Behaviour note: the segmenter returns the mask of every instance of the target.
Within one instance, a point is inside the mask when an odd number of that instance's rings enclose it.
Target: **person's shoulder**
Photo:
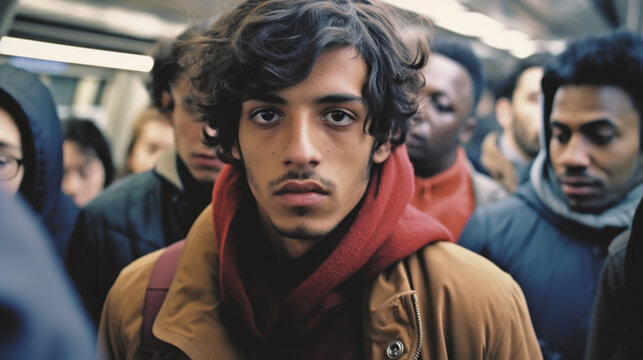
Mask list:
[[[504,232],[507,228],[524,221],[530,217],[538,216],[523,200],[515,195],[511,195],[499,201],[483,205],[477,206],[468,221],[463,233],[470,233],[473,228],[475,233],[467,235],[474,235],[477,237],[488,237],[499,232]],[[484,232],[480,232],[484,227]]]
[[[515,195],[510,195],[495,202],[487,203],[476,207],[472,215],[479,217],[491,217],[497,220],[499,215],[502,219],[507,220],[523,216],[527,213],[534,213],[534,212],[523,199]]]
[[[430,276],[436,279],[445,286],[460,288],[464,291],[468,291],[472,289],[477,289],[492,296],[495,295],[485,290],[491,286],[495,288],[509,288],[515,286],[515,282],[511,276],[499,268],[488,259],[454,243],[441,241],[432,244],[423,248],[414,255],[422,259],[422,263],[426,264],[426,272],[431,274]]]
[[[455,302],[460,311],[475,313],[483,310],[488,311],[487,318],[504,317],[500,312],[491,310],[513,307],[512,303],[522,298],[522,292],[513,278],[489,260],[461,246],[448,242],[437,242],[424,248],[415,255],[419,258],[418,264],[424,264],[425,268],[421,269],[429,278],[430,292],[437,297],[449,297],[451,301]],[[484,317],[483,313],[479,314]]]
[[[429,318],[438,319],[437,327],[434,331],[444,331],[445,335],[462,344],[461,357],[468,358],[474,357],[481,345],[487,358],[539,358],[539,351],[535,335],[529,317],[526,301],[520,287],[510,275],[485,258],[456,244],[448,242],[437,242],[427,246],[406,260],[414,288],[422,294],[421,307]],[[476,344],[472,351],[465,352],[467,345]]]
[[[154,265],[164,249],[160,249],[151,253],[145,255],[137,259],[124,268],[118,276],[114,284],[110,290],[108,296],[108,301],[115,301],[126,300],[129,304],[130,300],[135,300],[142,295],[144,295],[146,287]],[[131,301],[135,303],[138,301]]]
[[[153,171],[151,170],[142,173],[129,175],[115,182],[109,186],[86,206],[86,209],[91,210],[100,209],[106,206],[111,206],[129,202],[133,196],[140,197],[146,196],[149,191],[155,189],[160,185],[160,181]]]
[[[123,212],[127,211],[133,206],[140,206],[142,202],[146,202],[151,199],[151,195],[159,189],[161,183],[159,178],[151,170],[138,174],[134,174],[117,181],[109,186],[101,193],[86,205],[82,210],[85,217],[91,219],[95,217],[109,217],[109,214],[113,214],[119,218],[122,218]]]
[[[492,178],[471,168],[471,177],[476,201],[476,205],[483,205],[497,202],[508,197],[510,195],[506,189],[502,185]]]
[[[156,262],[164,249],[160,249],[136,260],[122,270],[109,292],[104,304],[101,317],[99,331],[99,346],[111,354],[129,353],[140,347],[141,336],[143,323],[143,313],[147,286],[153,269]]]

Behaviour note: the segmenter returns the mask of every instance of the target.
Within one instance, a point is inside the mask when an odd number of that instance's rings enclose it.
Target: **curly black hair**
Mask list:
[[[304,0],[294,1],[272,0],[247,0],[222,18],[202,37],[191,40],[200,50],[197,56],[199,62],[192,83],[203,98],[198,100],[203,120],[218,131],[214,137],[206,136],[206,142],[217,147],[218,156],[224,161],[234,162],[231,152],[238,139],[241,105],[244,99],[291,86],[304,80],[321,54],[330,48],[346,46],[354,47],[367,65],[368,73],[363,89],[363,95],[367,103],[369,120],[364,126],[364,131],[375,137],[375,147],[390,141],[393,147],[403,143],[408,129],[408,120],[417,110],[416,95],[423,84],[418,70],[424,66],[428,57],[428,46],[421,48],[414,54],[409,54],[399,37],[397,16],[392,7],[374,0]]]

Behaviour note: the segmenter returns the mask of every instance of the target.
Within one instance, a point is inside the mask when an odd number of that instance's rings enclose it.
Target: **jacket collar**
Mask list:
[[[155,166],[155,172],[167,180],[181,191],[183,191],[183,185],[179,176],[177,168],[177,154],[176,149],[172,147],[166,150],[161,156],[159,160]]]
[[[231,339],[223,324],[220,313],[219,260],[217,248],[213,239],[212,210],[210,205],[199,217],[188,235],[175,276],[164,303],[154,323],[153,332],[156,337],[178,348],[193,360],[210,359],[214,353],[218,358],[233,359],[243,358],[242,348]],[[364,339],[368,339],[367,353],[384,358],[387,349],[396,339],[405,344],[412,344],[411,348],[404,351],[414,353],[421,351],[422,328],[416,294],[412,289],[403,263],[398,263],[372,279],[364,288],[363,296],[366,309],[364,321]]]

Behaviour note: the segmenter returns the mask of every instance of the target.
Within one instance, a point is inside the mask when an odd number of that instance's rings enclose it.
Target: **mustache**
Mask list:
[[[283,175],[268,182],[268,189],[278,186],[283,183],[290,180],[313,180],[318,182],[322,184],[327,189],[332,191],[336,190],[336,186],[334,182],[330,180],[326,179],[319,175],[315,172],[311,170],[305,170],[300,172],[294,171],[289,171]]]

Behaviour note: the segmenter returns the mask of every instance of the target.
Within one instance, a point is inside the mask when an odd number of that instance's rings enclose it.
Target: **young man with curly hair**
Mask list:
[[[539,351],[521,291],[510,277],[485,260],[445,240],[451,235],[440,223],[407,205],[412,194],[413,172],[403,143],[408,120],[418,109],[413,96],[421,84],[418,72],[429,54],[423,49],[412,60],[399,40],[390,8],[376,1],[317,1],[250,0],[242,3],[199,40],[203,51],[195,86],[208,97],[202,105],[205,116],[218,131],[212,142],[218,146],[220,157],[232,163],[219,176],[213,194],[213,203],[196,221],[183,246],[164,302],[149,329],[142,325],[145,289],[161,252],[143,257],[124,270],[108,295],[100,326],[100,342],[114,360],[142,357],[142,333],[150,330],[156,339],[164,343],[166,357],[199,359],[214,358],[318,359],[397,358],[540,358]]]

